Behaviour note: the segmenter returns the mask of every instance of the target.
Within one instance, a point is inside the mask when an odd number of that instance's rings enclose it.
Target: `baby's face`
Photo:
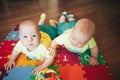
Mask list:
[[[36,49],[40,42],[40,34],[37,29],[38,28],[34,27],[34,25],[29,25],[29,28],[28,26],[20,28],[19,32],[20,30],[20,40],[25,47],[29,50],[30,50],[30,51],[35,49],[35,47]]]
[[[89,39],[81,35],[76,34],[78,35],[72,34],[71,35],[69,40],[71,44],[75,47],[81,48],[86,44]]]
[[[75,25],[73,29],[72,33],[70,37],[70,41],[73,46],[78,47],[83,47],[88,41],[92,36],[93,35],[95,30],[95,26],[93,22],[85,18],[81,19],[75,24]]]

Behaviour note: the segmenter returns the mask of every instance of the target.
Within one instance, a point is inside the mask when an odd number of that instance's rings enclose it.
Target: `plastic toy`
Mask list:
[[[60,75],[58,75],[56,71],[52,69],[48,68],[45,68],[45,69],[39,72],[37,76],[33,76],[35,75],[31,76],[31,79],[29,80],[61,80]]]
[[[54,70],[47,68],[42,71],[40,71],[36,77],[36,80],[60,80],[60,76],[56,74],[56,72]]]
[[[60,67],[53,64],[50,66],[48,67],[50,68],[46,68],[38,73],[36,77],[36,75],[31,75],[30,80],[61,80],[61,76],[58,74],[60,74],[58,70],[57,72],[57,68],[58,68]],[[38,66],[37,64],[36,66]]]

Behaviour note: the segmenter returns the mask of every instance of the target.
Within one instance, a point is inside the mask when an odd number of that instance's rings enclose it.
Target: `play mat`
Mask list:
[[[32,70],[35,68],[38,63],[37,61],[32,60],[28,60],[25,55],[21,54],[17,60],[16,62],[16,66],[7,72],[5,71],[3,66],[8,60],[10,56],[12,50],[19,38],[18,35],[18,26],[20,25],[15,25],[13,29],[10,32],[4,41],[1,43],[0,48],[0,80],[116,80],[112,77],[112,73],[111,73],[107,64],[103,57],[102,53],[100,51],[99,54],[99,60],[100,64],[97,66],[89,66],[88,60],[90,56],[90,51],[88,50],[84,53],[81,55],[79,55],[75,53],[70,52],[65,48],[63,46],[59,46],[58,53],[57,58],[56,56],[55,62],[49,67],[50,68],[46,70],[44,71],[45,77],[43,74],[43,72],[40,73],[38,78],[37,78],[32,74]],[[45,79],[47,78],[46,76],[49,76],[49,79]],[[45,74],[45,71],[48,73],[48,74]],[[40,62],[39,64],[41,64]],[[50,72],[49,70],[50,69]],[[39,78],[40,77],[42,78]]]

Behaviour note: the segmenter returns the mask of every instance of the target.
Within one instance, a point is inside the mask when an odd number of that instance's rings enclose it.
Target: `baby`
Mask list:
[[[92,50],[91,51],[91,58],[89,60],[89,64],[93,66],[96,65],[98,65],[98,47],[94,38],[93,37],[95,31],[95,27],[94,23],[90,20],[86,18],[81,18],[83,19],[78,20],[74,27],[72,28],[71,26],[71,30],[69,27],[69,29],[64,31],[63,34],[60,35],[53,40],[50,46],[49,50],[51,54],[56,54],[56,49],[58,45],[62,45],[70,51],[76,53],[81,54],[83,53],[88,49]]]
[[[12,52],[11,58],[9,60],[4,66],[6,71],[7,70],[8,70],[12,68],[12,66],[15,66],[15,61],[18,57],[20,54],[21,53],[25,54],[29,59],[36,60],[44,60],[43,64],[42,65],[38,65],[33,71],[34,74],[37,75],[37,73],[45,68],[49,67],[53,62],[54,60],[54,56],[50,55],[49,54],[49,53],[46,47],[42,42],[41,40],[41,36],[47,35],[48,37],[48,35],[43,32],[39,31],[38,24],[35,22],[31,20],[26,20],[22,22],[19,27],[19,37],[20,39],[15,46]],[[48,42],[52,41],[51,40],[49,36]],[[40,24],[43,22],[39,23]]]

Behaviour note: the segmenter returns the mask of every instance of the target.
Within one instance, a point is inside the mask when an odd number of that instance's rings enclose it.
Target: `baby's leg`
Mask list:
[[[40,18],[38,22],[38,25],[43,25],[45,21],[46,17],[46,14],[44,13],[43,12],[40,16]]]
[[[67,19],[70,21],[74,20],[76,19],[72,17]]]
[[[60,15],[59,23],[65,22],[66,16],[67,16],[67,12],[64,11],[64,13],[63,11],[61,17]]]
[[[54,27],[56,27],[58,23],[56,20],[52,19],[50,21],[49,19],[49,24]]]
[[[65,16],[63,15],[61,15],[59,21],[59,23],[65,22]]]
[[[66,16],[67,16],[67,12],[64,11],[64,13],[63,11],[61,17],[60,15],[59,23],[61,23],[65,22]],[[50,25],[54,26],[55,28],[56,26],[58,23],[58,22],[52,19],[53,20],[49,20]]]
[[[73,14],[71,14],[67,15],[68,22],[69,21],[75,20],[75,19]]]

